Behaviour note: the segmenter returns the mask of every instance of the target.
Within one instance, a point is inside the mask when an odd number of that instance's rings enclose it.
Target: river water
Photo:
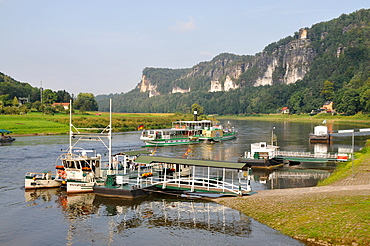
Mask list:
[[[183,199],[172,196],[155,195],[133,200],[105,198],[89,194],[67,196],[63,190],[53,189],[24,192],[24,174],[28,171],[37,171],[52,170],[57,158],[68,145],[68,136],[19,136],[13,144],[0,146],[0,245],[173,245],[305,245],[300,242],[284,235],[230,208],[209,201]],[[235,161],[244,152],[249,150],[251,143],[263,141],[270,142],[273,126],[281,150],[314,151],[317,146],[308,144],[308,135],[313,129],[314,125],[307,123],[251,121],[237,120],[231,122],[239,133],[237,139],[215,144],[200,144],[190,146],[190,157],[216,160]],[[321,176],[314,172],[308,183],[306,178],[293,177],[288,175],[276,179],[269,173],[253,170],[252,190],[256,191],[265,189],[297,187],[314,185]],[[113,142],[113,153],[138,149],[143,145],[139,138],[140,132],[114,133]],[[182,157],[189,146],[158,147],[155,154],[159,156]],[[351,148],[351,139],[334,139],[330,146],[320,146],[336,152],[339,148]],[[100,143],[88,142],[83,146],[87,149],[96,149],[98,153],[107,154],[107,150]],[[370,127],[368,125],[336,125],[331,126],[333,130]],[[355,137],[355,150],[363,147],[366,137]],[[327,172],[331,167],[324,166],[320,172]],[[262,177],[271,177],[267,182],[261,182]],[[301,169],[300,172],[312,173],[311,170]],[[289,170],[278,170],[287,174],[293,171]]]

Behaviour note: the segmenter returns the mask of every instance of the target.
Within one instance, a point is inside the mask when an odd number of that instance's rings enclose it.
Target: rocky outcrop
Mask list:
[[[189,83],[185,81],[196,81],[196,78],[209,78],[209,92],[226,91],[246,86],[251,86],[272,85],[276,83],[281,83],[290,84],[302,79],[309,71],[311,65],[317,54],[311,46],[311,42],[308,38],[308,31],[300,28],[298,38],[277,46],[271,50],[266,50],[253,56],[240,56],[232,54],[221,54],[208,62],[202,62],[194,66],[191,70],[181,77],[174,77],[171,84],[167,85],[172,87],[165,93],[185,93],[190,92],[190,84],[187,85],[188,89],[184,89],[183,85]],[[159,95],[161,91],[157,91],[157,86],[151,83],[149,79],[144,76],[139,86],[141,91],[145,92],[149,91],[149,96]],[[182,80],[182,86],[175,85],[178,80]]]
[[[141,81],[137,87],[140,89],[140,92],[149,92],[149,97],[151,97],[156,96],[161,94],[155,89],[157,89],[157,85],[155,84],[153,85],[150,80],[151,79],[147,79],[147,78],[144,74]]]
[[[190,88],[190,87],[187,89],[182,89],[179,87],[176,86],[172,88],[172,93],[186,93],[191,91]]]
[[[311,64],[316,56],[316,52],[310,47],[310,41],[307,37],[307,31],[304,29],[300,29],[300,38],[292,41],[285,45],[281,45],[270,54],[263,52],[258,63],[266,69],[262,76],[258,77],[254,85],[256,86],[263,85],[271,85],[275,83],[281,83],[290,84],[302,79],[306,75],[310,68]]]
[[[231,76],[226,76],[226,78],[223,84],[219,81],[218,80],[212,81],[211,82],[211,87],[209,91],[209,92],[226,91],[230,91],[231,89],[235,89],[239,88],[239,85],[236,84],[230,77]]]

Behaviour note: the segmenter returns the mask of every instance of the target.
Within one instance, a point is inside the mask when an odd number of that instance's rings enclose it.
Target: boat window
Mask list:
[[[79,161],[75,161],[75,168],[80,169],[81,169],[81,165],[80,165]]]
[[[67,167],[70,168],[74,168],[75,166],[73,161],[67,161]]]
[[[89,167],[87,161],[85,160],[81,161],[80,160],[81,168],[85,167]]]

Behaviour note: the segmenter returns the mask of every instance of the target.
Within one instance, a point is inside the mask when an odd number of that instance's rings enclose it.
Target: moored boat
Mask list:
[[[0,139],[0,143],[10,143],[16,140],[15,139],[15,138],[12,137],[8,135],[4,135],[7,134],[8,134],[13,132],[8,130],[2,129],[0,129],[1,136]]]
[[[74,193],[93,192],[93,188],[94,184],[99,182],[103,183],[103,174],[101,166],[102,161],[101,159],[101,155],[97,154],[93,151],[90,150],[78,149],[79,154],[74,154],[72,149],[67,153],[60,156],[61,164],[56,166],[58,170],[58,180],[65,184],[66,186],[67,193]],[[91,152],[95,154],[91,155],[86,154],[91,153]]]
[[[106,179],[105,184],[100,186],[96,184],[93,188],[95,194],[103,196],[119,197],[134,198],[144,196],[150,194],[150,191],[148,191],[142,187],[140,187],[136,184],[130,184],[129,180],[125,180],[125,176],[128,178],[130,177],[126,175],[114,175],[108,175]]]
[[[145,143],[145,147],[159,147],[166,146],[190,144],[194,144],[199,143],[199,137],[201,133],[201,130],[178,129],[156,129],[152,130],[143,130],[140,139]]]
[[[322,142],[326,143],[330,142],[330,135],[328,129],[328,127],[323,125],[319,125],[314,127],[314,133],[310,133],[309,136],[309,141],[312,143]]]
[[[145,143],[145,147],[156,147],[199,143],[200,141],[211,142],[216,142],[228,140],[235,139],[237,135],[237,131],[231,126],[225,127],[210,120],[196,120],[192,121],[178,121],[172,122],[172,129],[163,129],[143,130],[140,139]]]
[[[56,180],[57,176],[56,174],[51,174],[51,172],[35,173],[37,172],[27,172],[25,176],[25,188],[26,190],[44,188],[55,188],[60,187],[62,183],[60,180]]]
[[[265,142],[259,142],[257,143],[252,143],[251,146],[251,151],[249,152],[245,152],[243,157],[242,155],[238,160],[239,163],[245,163],[249,166],[254,167],[269,167],[278,165],[284,163],[278,158],[276,158],[276,153],[279,148],[279,146],[269,145]]]

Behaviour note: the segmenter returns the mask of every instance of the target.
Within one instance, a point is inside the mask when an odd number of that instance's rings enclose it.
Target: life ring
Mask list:
[[[62,178],[62,179],[66,179],[67,177],[66,171],[64,170],[58,170],[58,176]]]

